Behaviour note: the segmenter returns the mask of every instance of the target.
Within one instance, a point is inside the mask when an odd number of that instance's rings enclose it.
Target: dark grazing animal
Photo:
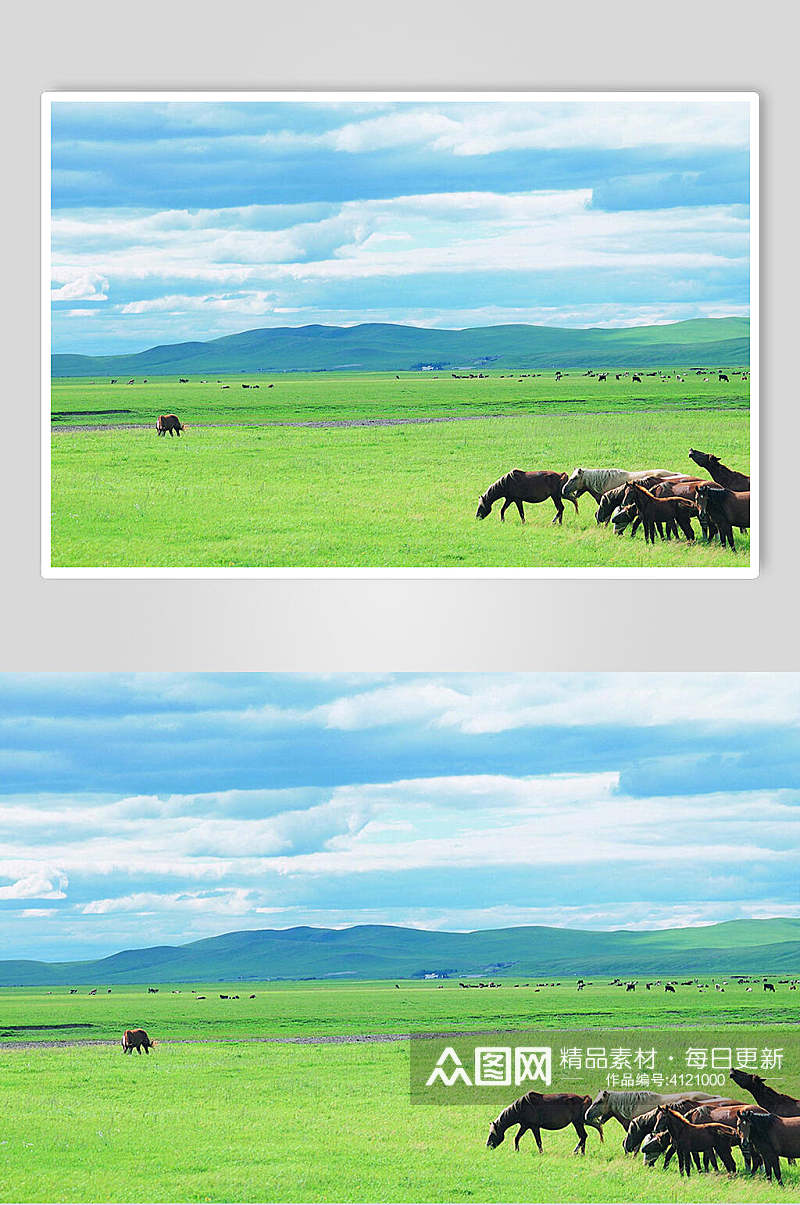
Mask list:
[[[769,982],[765,981],[763,985],[763,990],[767,991],[776,992],[775,985]]]
[[[155,1043],[150,1038],[144,1029],[124,1030],[122,1041],[122,1048],[125,1053],[131,1053],[135,1048],[140,1055],[143,1048],[147,1055],[150,1048],[154,1047]]]
[[[168,430],[171,438],[176,433],[180,438],[180,434],[185,428],[176,415],[172,414],[166,415],[159,415],[156,426],[157,432],[159,436],[165,436]]]
[[[737,1126],[742,1144],[749,1144],[753,1152],[763,1160],[768,1181],[774,1174],[778,1183],[782,1184],[780,1157],[786,1157],[792,1160],[800,1156],[800,1117],[782,1117],[766,1111],[750,1108],[742,1111],[739,1115]]]
[[[523,523],[525,522],[523,503],[539,503],[551,497],[556,509],[556,514],[552,522],[561,524],[563,515],[562,488],[567,479],[567,474],[550,471],[526,471],[515,468],[496,481],[481,495],[476,513],[476,519],[484,519],[491,511],[494,502],[500,498],[505,499],[499,517],[503,522],[505,512],[512,503],[516,505]],[[577,512],[578,508],[575,500],[570,498]]]
[[[598,1130],[601,1142],[603,1141],[602,1123],[594,1121],[586,1121],[585,1114],[592,1098],[573,1094],[543,1094],[533,1091],[519,1098],[504,1110],[491,1122],[486,1145],[493,1150],[503,1142],[506,1130],[515,1124],[520,1125],[514,1140],[514,1148],[518,1152],[520,1139],[528,1130],[532,1131],[538,1150],[542,1154],[541,1129],[558,1130],[572,1124],[575,1129],[579,1139],[572,1153],[585,1154],[586,1124]]]
[[[709,483],[705,483],[697,488],[696,496],[699,513],[718,530],[723,548],[728,543],[734,552],[733,526],[743,529],[750,527],[750,491],[737,492]]]
[[[717,456],[694,449],[689,449],[689,458],[707,471],[714,481],[726,488],[738,491],[750,490],[750,477],[740,472],[733,470],[721,463]]]
[[[733,1127],[711,1122],[694,1124],[669,1107],[665,1105],[659,1108],[659,1114],[669,1132],[677,1152],[680,1173],[690,1177],[693,1154],[711,1151],[717,1154],[728,1172],[735,1172],[736,1165],[731,1154],[731,1148],[740,1142],[738,1130]]]

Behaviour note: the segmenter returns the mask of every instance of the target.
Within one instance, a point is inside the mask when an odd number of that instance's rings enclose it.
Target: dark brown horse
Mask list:
[[[729,1076],[736,1084],[750,1093],[761,1108],[779,1116],[800,1116],[800,1099],[778,1092],[767,1085],[762,1077],[732,1067]]]
[[[520,1139],[528,1130],[532,1131],[538,1150],[542,1154],[541,1129],[558,1130],[573,1124],[579,1139],[572,1153],[585,1154],[586,1124],[590,1125],[598,1131],[602,1143],[603,1139],[602,1123],[592,1121],[585,1122],[585,1113],[591,1102],[591,1097],[574,1094],[543,1094],[532,1091],[519,1098],[504,1110],[491,1122],[486,1145],[493,1150],[503,1142],[506,1130],[516,1124],[520,1125],[514,1140],[514,1149],[518,1152]]]
[[[660,1106],[659,1113],[677,1151],[680,1174],[690,1176],[693,1155],[709,1152],[717,1154],[728,1172],[735,1172],[736,1165],[731,1154],[731,1148],[739,1143],[739,1132],[732,1127],[710,1122],[699,1124],[693,1124],[674,1110],[666,1106]]]
[[[780,1157],[785,1157],[793,1163],[800,1154],[800,1117],[789,1116],[781,1117],[770,1112],[749,1108],[741,1112],[738,1119],[738,1129],[742,1145],[749,1144],[754,1155],[759,1156],[764,1163],[767,1178],[771,1179],[774,1172],[778,1183],[782,1184]]]
[[[636,482],[630,482],[623,497],[623,505],[634,503],[644,526],[646,542],[654,543],[656,529],[661,523],[666,526],[668,535],[679,526],[688,540],[695,540],[691,524],[691,518],[698,515],[698,507],[686,499],[675,497],[659,498]]]
[[[733,533],[733,526],[745,529],[750,527],[750,491],[737,492],[705,482],[696,490],[696,498],[700,516],[717,530],[723,547],[728,543],[735,552]],[[707,533],[707,540],[712,539],[711,535]]]
[[[496,481],[481,495],[476,514],[476,519],[484,519],[491,511],[494,502],[500,498],[504,499],[499,518],[504,521],[505,512],[512,503],[516,505],[523,523],[525,522],[523,503],[539,503],[551,497],[556,508],[556,514],[552,522],[561,524],[563,515],[562,487],[567,479],[567,474],[550,471],[526,471],[515,468]],[[570,499],[578,512],[578,506],[574,499]]]
[[[159,415],[156,426],[157,432],[159,436],[165,436],[168,430],[171,438],[174,432],[180,438],[180,432],[186,429],[175,414]]]
[[[693,449],[689,449],[689,458],[706,470],[716,483],[734,491],[750,491],[750,477],[740,472],[733,470],[721,463],[717,456]]]
[[[131,1053],[134,1048],[140,1054],[143,1048],[145,1053],[149,1055],[149,1049],[154,1047],[155,1043],[151,1040],[144,1029],[124,1030],[122,1042],[122,1048],[125,1053]]]

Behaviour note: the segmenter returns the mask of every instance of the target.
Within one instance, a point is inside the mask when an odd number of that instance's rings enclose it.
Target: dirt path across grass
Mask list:
[[[306,428],[392,427],[406,425],[451,423],[510,418],[528,418],[540,416],[544,411],[520,412],[510,413],[487,413],[463,415],[431,416],[396,418],[375,418],[249,422],[191,422],[186,424],[187,430],[207,428],[214,429],[253,429],[279,427]],[[52,434],[69,433],[138,430],[155,430],[155,424],[65,424],[51,425]],[[618,414],[619,410],[606,411],[577,409],[573,411],[558,410],[559,416],[568,417],[573,415],[592,416],[604,414]],[[683,412],[700,412],[716,410],[715,406],[687,406],[682,407]],[[653,407],[640,411],[626,409],[625,414],[629,416],[639,413],[654,414],[663,412]]]
[[[256,422],[212,423],[199,422],[186,424],[187,430],[199,428],[244,429],[278,427],[317,428],[356,427],[387,427],[414,424],[428,424],[475,421],[482,419],[516,417],[520,416],[501,414],[482,414],[476,415],[359,419]],[[131,430],[155,430],[154,424],[115,424],[99,425],[62,425],[52,426],[53,433],[63,432],[68,433]]]
[[[493,1033],[497,1030],[478,1030],[474,1031],[446,1031],[388,1034],[325,1035],[288,1037],[236,1036],[170,1038],[157,1041],[158,1045],[225,1042],[290,1044],[303,1045],[330,1045],[398,1042],[419,1039],[443,1039]],[[69,1047],[115,1047],[121,1044],[120,1040],[104,1039],[47,1039],[39,1041],[0,1041],[0,1051],[9,1050],[41,1049]]]

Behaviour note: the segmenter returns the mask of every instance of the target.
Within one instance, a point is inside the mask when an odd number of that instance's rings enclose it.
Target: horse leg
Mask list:
[[[553,501],[556,508],[556,514],[552,521],[551,525],[557,522],[560,526],[562,523],[564,507],[560,497],[560,495],[553,495]]]
[[[543,1154],[543,1148],[542,1146],[540,1130],[538,1126],[530,1126],[532,1131],[540,1154]]]
[[[730,1174],[735,1174],[736,1170],[736,1164],[733,1158],[730,1150],[720,1145],[716,1150],[726,1170]],[[715,1153],[712,1152],[712,1159]]]
[[[514,499],[516,505],[519,512],[522,523],[524,524],[526,520],[525,519],[524,510],[522,502],[520,499]]]
[[[587,1136],[587,1132],[581,1120],[577,1119],[572,1122],[578,1136],[579,1140],[571,1154],[579,1153],[585,1156],[585,1145]]]
[[[521,1123],[514,1139],[514,1148],[516,1153],[519,1153],[520,1147],[519,1145],[521,1137],[526,1133],[529,1127],[526,1123]]]
[[[504,522],[505,513],[511,502],[511,498],[506,498],[501,509],[500,514],[500,521]]]

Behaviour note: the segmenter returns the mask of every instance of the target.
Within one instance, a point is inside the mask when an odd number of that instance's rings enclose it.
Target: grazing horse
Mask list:
[[[633,480],[642,480],[649,477],[662,479],[680,476],[668,470],[653,470],[629,471],[616,468],[606,469],[588,469],[581,467],[574,469],[562,489],[562,496],[573,502],[585,492],[589,492],[599,505],[604,492]]]
[[[693,541],[695,537],[691,525],[691,517],[699,515],[698,507],[687,499],[676,497],[659,498],[636,481],[629,483],[623,496],[623,505],[635,504],[645,530],[645,541],[654,544],[656,529],[661,530],[661,523],[666,526],[668,540],[673,531],[677,534],[677,526],[681,529],[688,540]]]
[[[733,470],[721,463],[717,456],[694,449],[689,449],[689,458],[701,467],[705,469],[716,483],[728,489],[739,491],[745,491],[750,489],[750,477],[740,472]]]
[[[763,1160],[767,1179],[771,1180],[773,1172],[779,1185],[782,1184],[780,1161],[781,1156],[788,1158],[790,1162],[800,1156],[800,1117],[791,1116],[783,1117],[770,1112],[749,1108],[739,1114],[737,1125],[742,1145],[748,1144],[754,1153]]]
[[[729,1073],[731,1079],[738,1085],[750,1093],[761,1108],[769,1112],[783,1117],[800,1116],[800,1100],[778,1092],[767,1085],[762,1077],[732,1067]]]
[[[149,1055],[149,1049],[155,1046],[144,1029],[124,1030],[122,1041],[122,1048],[125,1053],[131,1053],[134,1048],[141,1054],[142,1049]]]
[[[180,437],[180,433],[186,429],[175,414],[159,415],[156,426],[157,432],[159,436],[165,436],[168,430],[171,438],[174,433]]]
[[[495,482],[481,495],[476,513],[476,519],[484,519],[490,512],[495,501],[500,498],[505,499],[499,517],[503,522],[505,512],[512,502],[516,505],[523,523],[525,523],[523,503],[539,503],[548,498],[552,499],[556,508],[556,514],[552,522],[561,524],[563,516],[562,487],[567,478],[567,474],[548,471],[524,471],[520,469],[513,469]],[[577,513],[577,504],[573,501]]]
[[[677,1151],[680,1174],[691,1175],[692,1155],[709,1152],[717,1154],[728,1172],[736,1172],[736,1165],[731,1154],[731,1148],[740,1142],[738,1130],[730,1126],[709,1122],[698,1124],[693,1124],[676,1111],[663,1104],[658,1111]]]
[[[723,548],[728,543],[734,552],[733,526],[745,529],[750,527],[750,491],[737,492],[709,483],[705,483],[697,488],[696,497],[700,515],[718,530]],[[707,540],[712,538],[707,534]]]
[[[572,1123],[579,1140],[572,1153],[585,1154],[586,1124],[590,1125],[598,1131],[602,1143],[603,1139],[602,1125],[598,1122],[586,1120],[584,1116],[591,1098],[573,1094],[543,1094],[532,1091],[519,1098],[504,1110],[491,1122],[486,1146],[495,1150],[503,1141],[506,1130],[515,1124],[520,1125],[514,1140],[515,1151],[519,1151],[520,1139],[528,1129],[532,1131],[539,1153],[543,1152],[540,1130],[560,1130]]]
[[[685,1101],[700,1102],[720,1099],[703,1092],[689,1092],[666,1094],[644,1091],[615,1091],[603,1089],[596,1096],[587,1110],[585,1118],[587,1124],[606,1121],[613,1117],[627,1130],[633,1118],[665,1104],[671,1105]]]

